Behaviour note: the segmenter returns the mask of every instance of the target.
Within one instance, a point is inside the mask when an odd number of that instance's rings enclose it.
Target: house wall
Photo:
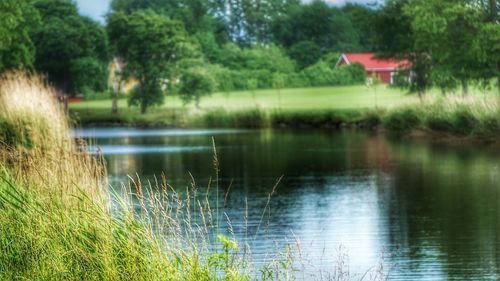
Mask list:
[[[375,77],[373,76],[377,75],[383,84],[390,84],[392,83],[392,79],[393,71],[367,71],[367,75],[370,77]]]

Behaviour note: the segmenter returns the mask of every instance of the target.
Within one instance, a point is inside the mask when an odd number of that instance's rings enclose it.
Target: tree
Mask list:
[[[198,109],[201,97],[212,94],[215,88],[216,83],[214,77],[205,69],[198,67],[190,68],[184,71],[180,79],[180,90],[181,99],[186,103],[193,101]]]
[[[182,59],[194,52],[192,43],[189,39],[181,22],[171,20],[164,16],[151,12],[137,11],[129,15],[120,12],[112,14],[108,19],[108,32],[110,39],[113,43],[116,54],[124,59],[126,63],[123,73],[127,77],[135,77],[139,82],[139,86],[129,100],[130,105],[139,105],[141,113],[146,113],[148,107],[163,103],[163,92],[166,86],[172,87],[177,69],[176,64]]]
[[[0,73],[8,69],[27,68],[31,68],[35,57],[35,47],[29,35],[30,30],[39,23],[39,17],[37,12],[33,7],[30,1],[26,0],[2,0],[0,3]]]
[[[200,32],[209,32],[213,34],[219,44],[225,43],[228,38],[228,31],[221,16],[221,10],[224,6],[222,2],[226,0],[137,0],[113,0],[111,4],[111,8],[113,12],[122,12],[126,14],[130,14],[137,11],[141,11],[150,10],[175,20],[181,21],[189,34],[194,34]]]
[[[322,53],[320,47],[315,43],[311,41],[300,41],[289,48],[288,52],[291,58],[296,61],[299,68],[302,69],[315,63],[316,63],[321,56]]]
[[[426,47],[432,59],[442,72],[450,74],[461,82],[463,95],[467,95],[468,91],[468,80],[476,78],[487,68],[486,63],[489,59],[481,56],[485,47],[477,35],[481,33],[481,28],[484,23],[484,18],[479,10],[463,1],[451,0],[414,0],[406,6],[405,12],[412,19],[411,24],[414,34],[416,46],[422,49]]]
[[[85,17],[79,15],[74,2],[63,0],[39,0],[34,4],[41,17],[41,24],[31,32],[34,44],[36,48],[35,65],[37,71],[47,74],[49,80],[62,90],[71,94],[82,91],[86,88],[97,90],[105,90],[107,86],[107,67],[109,60],[109,54],[107,37],[105,31],[100,25]]]
[[[368,52],[376,51],[376,32],[374,24],[376,20],[378,13],[378,9],[372,9],[364,5],[357,4],[353,4],[347,3],[342,9],[343,12],[347,14],[352,23],[354,28],[359,35],[359,42],[361,50]]]
[[[407,60],[411,68],[411,78],[408,84],[408,88],[410,92],[417,92],[421,97],[431,85],[430,75],[431,67],[431,62],[430,57],[426,48],[415,43],[415,35],[411,26],[411,18],[403,11],[411,0],[388,0],[386,4],[379,12],[374,24],[376,32],[376,48],[378,51],[378,56],[384,58],[390,58],[400,60]]]
[[[282,15],[276,19],[273,28],[273,34],[276,41],[287,48],[302,41],[313,41],[321,50],[323,54],[329,51],[339,51],[343,52],[350,51],[354,51],[359,49],[359,37],[350,20],[341,10],[330,7],[324,2],[319,0],[313,0],[310,4],[297,6],[292,9],[287,13]]]

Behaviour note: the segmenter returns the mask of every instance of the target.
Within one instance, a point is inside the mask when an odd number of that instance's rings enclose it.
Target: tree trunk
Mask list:
[[[118,80],[118,84],[115,89],[115,87],[113,87],[114,93],[113,91],[112,109],[112,114],[117,114],[118,112],[118,96],[121,91],[121,80],[122,79]]]
[[[463,97],[467,97],[468,95],[468,81],[464,78],[461,79],[462,91]]]
[[[147,110],[147,106],[145,102],[141,102],[140,109],[141,114],[145,114]]]
[[[113,94],[112,109],[112,114],[117,114],[118,112],[118,93],[116,90]]]

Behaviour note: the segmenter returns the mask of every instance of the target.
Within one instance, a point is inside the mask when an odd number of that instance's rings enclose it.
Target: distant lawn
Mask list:
[[[200,105],[203,110],[218,108],[223,108],[227,110],[238,110],[251,108],[270,109],[299,110],[317,109],[317,110],[374,108],[377,106],[381,108],[387,108],[415,100],[415,96],[406,95],[403,91],[386,87],[381,85],[375,89],[364,86],[353,86],[287,89],[280,90],[280,96],[277,89],[265,90],[258,90],[253,93],[249,91],[242,91],[227,93],[215,93],[210,96],[202,98]],[[86,109],[90,110],[95,109],[111,109],[111,100],[99,100],[97,101],[87,101],[79,103],[71,104],[69,108],[79,110]],[[179,98],[168,95],[162,108],[183,108],[182,102]],[[123,108],[127,108],[127,102],[124,98],[119,101],[119,107]],[[187,108],[192,109],[195,105],[189,104]]]
[[[305,128],[311,127],[322,128],[339,128],[346,125],[360,127],[373,128],[382,123],[391,130],[407,132],[416,129],[444,132],[451,130],[451,134],[497,136],[500,125],[497,112],[497,95],[471,88],[470,99],[463,99],[459,92],[443,97],[438,90],[433,90],[421,101],[414,95],[406,94],[401,90],[380,86],[376,89],[359,86],[286,89],[280,91],[280,96],[277,90],[260,90],[253,93],[248,91],[228,93],[216,93],[201,100],[200,109],[191,104],[185,106],[178,97],[167,96],[164,105],[150,108],[146,114],[140,114],[138,107],[128,107],[126,99],[119,100],[119,114],[111,114],[111,100],[87,101],[70,105],[70,114],[76,124],[83,125],[193,127],[213,127],[258,128],[276,127]],[[444,112],[448,112],[444,120],[440,119]],[[462,108],[476,108],[472,111],[467,111]],[[475,103],[486,105],[484,109]]]

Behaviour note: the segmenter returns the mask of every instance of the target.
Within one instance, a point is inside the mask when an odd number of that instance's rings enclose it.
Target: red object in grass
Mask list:
[[[85,99],[82,97],[68,97],[67,99],[68,103],[78,103],[83,101]]]

